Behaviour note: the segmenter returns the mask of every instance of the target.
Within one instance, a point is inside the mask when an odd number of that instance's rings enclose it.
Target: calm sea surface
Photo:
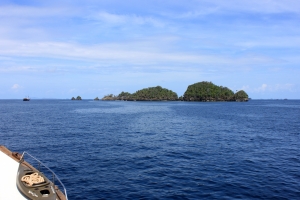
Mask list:
[[[124,199],[300,199],[300,101],[286,100],[259,101],[253,100],[245,103],[231,102],[210,103],[194,102],[121,102],[54,100],[33,100],[29,102],[18,100],[0,100],[0,144],[7,146],[10,150],[20,152],[27,151],[48,165],[60,178],[67,188],[69,199],[73,200]]]

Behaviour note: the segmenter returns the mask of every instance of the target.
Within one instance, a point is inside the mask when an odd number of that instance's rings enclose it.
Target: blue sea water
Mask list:
[[[248,102],[129,102],[118,101],[110,102],[103,101],[34,100],[27,102],[20,100],[0,100],[0,143],[13,151],[21,152],[26,151],[38,158],[56,172],[66,187],[70,200],[127,199],[300,199],[300,101],[294,100],[252,100]]]

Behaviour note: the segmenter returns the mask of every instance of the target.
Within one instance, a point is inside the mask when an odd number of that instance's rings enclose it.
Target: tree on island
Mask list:
[[[163,88],[160,86],[156,86],[158,87],[153,87],[145,88],[141,90],[139,90],[131,95],[132,97],[132,99],[141,101],[148,100],[160,101],[163,100],[177,100],[178,98],[177,93],[176,93],[171,90],[165,89],[167,88]]]
[[[131,98],[131,94],[128,92],[124,92],[122,91],[117,97],[118,100],[129,100]]]
[[[97,97],[93,100],[98,101],[99,101],[99,98]]]
[[[145,88],[141,90],[139,90],[132,94],[128,92],[123,92],[123,91],[117,96],[112,95],[112,94],[104,96],[102,99],[103,100],[116,100],[135,101],[160,101],[171,100],[171,101],[179,99],[176,93],[172,91],[165,88],[160,87],[162,86],[156,86],[158,87],[153,87]]]
[[[236,94],[235,95],[233,91],[226,87],[216,85],[211,82],[210,82],[202,81],[204,82],[199,82],[188,86],[188,87],[183,97],[184,101],[246,101],[248,100],[248,96],[244,91],[240,91]]]
[[[238,101],[247,101],[249,99],[248,94],[243,90],[238,91],[236,94],[235,92],[234,98]]]
[[[136,91],[135,93],[131,94],[127,92],[123,92],[118,95],[118,99],[121,100],[147,101],[154,101],[173,100],[177,100],[178,98],[177,94],[174,92],[165,88],[160,87],[162,86],[156,86],[158,87],[153,87],[145,88],[141,90]]]
[[[137,101],[177,101],[175,100],[184,101],[248,101],[248,96],[246,92],[242,90],[237,92],[235,95],[233,91],[226,87],[216,85],[211,82],[202,81],[204,82],[199,82],[188,86],[187,90],[185,91],[184,95],[178,98],[177,94],[171,90],[169,90],[160,86],[145,88],[141,90],[136,91],[135,93],[131,93],[122,91],[119,95],[115,96],[112,94],[107,95],[102,98],[102,100],[114,100]]]
[[[117,100],[117,97],[112,94],[108,94],[110,95],[106,95],[101,99],[104,100],[109,101],[113,100]]]

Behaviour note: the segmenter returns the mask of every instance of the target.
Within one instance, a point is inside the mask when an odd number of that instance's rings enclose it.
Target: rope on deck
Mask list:
[[[29,175],[24,175],[21,179],[21,181],[25,182],[27,185],[32,186],[34,184],[36,184],[41,183],[45,181],[43,177],[36,172],[34,173],[33,173]]]

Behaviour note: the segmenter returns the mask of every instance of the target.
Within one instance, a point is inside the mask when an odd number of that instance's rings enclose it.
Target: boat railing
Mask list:
[[[39,166],[35,167],[37,166],[32,166],[34,167],[39,171],[43,173],[44,175],[48,175],[52,176],[52,183],[56,186],[59,188],[59,186],[61,186],[63,190],[64,196],[65,194],[65,199],[68,200],[67,193],[66,189],[64,185],[59,178],[52,170],[39,160],[27,152],[25,150],[22,154],[20,161],[21,162],[25,161],[24,156],[27,155],[32,159],[38,163],[37,165]],[[41,167],[47,168],[46,169],[50,172],[47,172],[41,171]],[[58,181],[59,183],[59,185],[55,185],[57,183],[54,181]]]

